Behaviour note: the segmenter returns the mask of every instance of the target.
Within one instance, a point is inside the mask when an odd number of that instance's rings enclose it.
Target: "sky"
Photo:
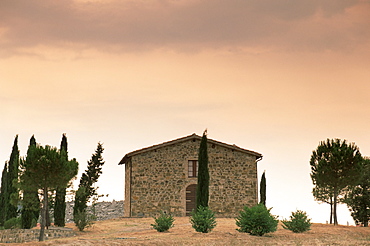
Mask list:
[[[207,128],[209,138],[261,153],[264,159],[258,163],[258,177],[266,170],[267,188],[267,206],[274,208],[270,211],[284,220],[296,209],[305,210],[313,222],[324,223],[329,219],[329,205],[316,203],[311,193],[312,187],[309,161],[313,150],[326,138],[340,138],[356,144],[364,156],[370,156],[370,0],[303,0],[299,1],[279,0],[94,0],[0,0],[0,165],[9,159],[14,138],[18,133],[21,156],[25,156],[30,137],[34,134],[38,144],[60,146],[62,134],[67,133],[69,158],[76,158],[80,165],[78,180],[99,143],[103,143],[105,164],[98,185],[100,194],[110,194],[105,200],[124,200],[124,166],[117,165],[125,153],[195,133],[199,135]],[[346,206],[341,205],[338,214],[339,224],[354,224]]]

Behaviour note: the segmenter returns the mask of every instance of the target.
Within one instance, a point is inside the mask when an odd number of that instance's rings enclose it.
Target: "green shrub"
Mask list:
[[[94,220],[97,218],[95,216],[86,212],[86,210],[82,210],[84,211],[76,211],[75,215],[74,216],[74,220],[75,224],[79,230],[79,231],[83,231],[86,228],[90,227],[94,224]]]
[[[161,211],[160,215],[158,218],[154,217],[155,221],[155,224],[151,224],[151,226],[159,232],[163,232],[167,231],[171,228],[173,227],[174,218],[169,214],[167,214],[162,211]]]
[[[21,218],[19,217],[15,218],[12,218],[4,222],[4,229],[20,229],[21,227]]]
[[[298,210],[296,212],[292,212],[292,214],[289,221],[288,220],[284,220],[282,221],[284,230],[285,229],[290,230],[296,233],[299,233],[304,232],[310,230],[311,223],[307,216],[306,212]]]
[[[197,210],[198,211],[192,211],[191,214],[190,221],[191,223],[193,228],[198,232],[207,233],[209,232],[217,225],[214,212],[207,207],[199,206]]]
[[[277,230],[278,221],[276,217],[270,214],[271,209],[267,209],[263,204],[259,204],[255,206],[250,208],[245,206],[243,210],[244,211],[240,211],[240,215],[236,218],[236,225],[239,227],[238,232],[244,232],[249,233],[252,235],[256,235],[261,236],[267,233],[274,232]]]

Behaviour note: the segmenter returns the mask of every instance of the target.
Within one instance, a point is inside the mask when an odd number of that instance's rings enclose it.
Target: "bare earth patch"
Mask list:
[[[236,231],[235,219],[229,218],[218,218],[216,227],[211,233],[205,234],[195,232],[190,223],[188,217],[177,217],[175,220],[175,226],[168,231],[160,233],[153,229],[150,225],[154,222],[154,218],[123,218],[96,222],[92,227],[83,232],[79,232],[73,223],[66,225],[76,231],[77,236],[69,238],[57,239],[50,240],[43,242],[35,242],[25,243],[21,245],[38,245],[42,246],[49,245],[119,245],[207,245],[302,245],[370,245],[370,228],[343,226],[336,226],[321,224],[313,224],[309,232],[297,234],[284,229],[279,225],[278,230],[262,237],[252,236],[248,234]]]

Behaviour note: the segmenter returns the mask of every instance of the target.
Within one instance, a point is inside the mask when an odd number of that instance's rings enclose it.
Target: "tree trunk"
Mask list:
[[[330,197],[330,224],[333,224],[333,199],[334,198]]]
[[[44,200],[43,201],[43,206],[41,216],[41,226],[39,238],[39,241],[44,241],[44,234],[46,222],[46,218],[48,203],[48,195],[47,188],[44,188],[43,191]]]
[[[338,225],[337,216],[337,190],[335,186],[334,191],[334,196],[333,209],[334,225]]]

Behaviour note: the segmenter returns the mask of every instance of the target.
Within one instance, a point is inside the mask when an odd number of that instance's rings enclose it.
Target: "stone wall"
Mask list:
[[[117,201],[113,200],[112,202],[98,202],[95,206],[95,214],[97,218],[98,221],[116,218],[123,217],[124,211],[123,213],[124,201]],[[66,207],[66,223],[72,223],[73,221],[73,208],[74,202],[67,202]],[[93,212],[91,206],[89,206],[88,209],[89,212]]]
[[[145,217],[158,215],[159,211],[164,210],[169,212],[175,216],[185,216],[186,198],[186,188],[191,184],[197,184],[197,178],[188,178],[188,160],[198,160],[198,152],[200,143],[200,139],[192,139],[186,141],[180,142],[146,151],[137,155],[133,155],[126,165],[126,180],[132,181],[125,186],[126,201],[132,201],[125,204],[125,216],[130,217],[142,216]],[[220,217],[235,217],[238,213],[245,205],[252,206],[257,203],[257,175],[256,156],[220,145],[208,143],[209,168],[210,176],[210,197],[209,206]]]
[[[0,230],[0,243],[22,243],[27,242],[38,241],[40,233],[40,229],[10,229],[6,230]],[[69,228],[61,228],[63,229],[55,228],[50,228],[47,230],[45,230],[45,240],[55,238],[70,237],[75,235],[75,233]]]
[[[0,230],[0,243],[21,243],[25,242],[38,241],[40,230],[38,229],[11,229],[7,230]],[[124,201],[117,201],[113,200],[112,202],[100,202],[95,205],[95,214],[97,218],[96,220],[104,220],[116,218],[123,217],[123,213]],[[49,230],[45,230],[45,240],[47,239],[63,237],[70,237],[75,235],[71,228],[59,228],[49,227]],[[73,202],[66,202],[66,223],[73,223]],[[91,206],[87,208],[89,212],[93,212]],[[53,219],[52,210],[51,212],[51,219]]]

